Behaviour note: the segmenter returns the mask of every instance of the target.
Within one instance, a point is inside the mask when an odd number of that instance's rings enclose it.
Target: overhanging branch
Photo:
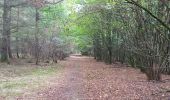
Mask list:
[[[125,0],[126,2],[134,5],[140,8],[145,11],[151,16],[155,19],[163,26],[167,29],[169,30],[167,31],[170,31],[170,27],[164,22],[156,16],[150,11],[146,8],[139,4],[133,0],[128,1],[130,0]]]

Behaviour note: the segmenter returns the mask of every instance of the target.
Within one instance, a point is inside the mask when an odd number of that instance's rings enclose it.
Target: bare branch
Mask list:
[[[170,31],[170,27],[164,22],[156,16],[150,11],[146,8],[139,4],[133,0],[128,1],[130,0],[125,0],[126,2],[134,5],[144,10],[145,11],[151,16],[155,19],[163,26]]]

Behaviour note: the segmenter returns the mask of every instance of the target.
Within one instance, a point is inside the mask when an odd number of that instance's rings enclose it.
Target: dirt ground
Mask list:
[[[146,80],[146,76],[137,69],[123,66],[125,65],[117,64],[111,65],[107,65],[101,62],[96,62],[93,58],[77,56],[72,56],[65,61],[58,62],[63,66],[64,66],[64,70],[61,75],[61,76],[51,80],[49,84],[46,88],[42,89],[40,89],[37,93],[29,95],[24,95],[16,99],[21,100],[73,100],[170,100],[170,92],[165,92],[169,89],[170,91],[170,76],[163,76],[163,82],[149,82]]]

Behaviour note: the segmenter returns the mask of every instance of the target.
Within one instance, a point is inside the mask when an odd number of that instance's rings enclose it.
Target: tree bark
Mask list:
[[[19,45],[18,34],[16,37],[16,52],[17,58],[20,58],[19,53],[19,47],[18,43]],[[20,11],[20,10],[18,6],[17,15],[17,33],[19,30],[19,23]]]
[[[39,16],[38,8],[36,8],[36,20],[35,18],[36,22],[35,29],[36,29],[35,38],[35,55],[36,61],[36,65],[38,65],[39,61],[39,41],[38,36],[39,30],[38,26]]]
[[[4,62],[9,62],[9,55],[8,55],[10,48],[10,44],[9,46],[10,42],[10,30],[11,18],[10,14],[11,8],[9,2],[10,4],[10,0],[4,0],[3,15],[3,28],[2,37],[1,52],[1,61]]]

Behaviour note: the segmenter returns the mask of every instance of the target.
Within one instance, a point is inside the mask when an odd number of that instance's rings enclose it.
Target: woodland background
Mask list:
[[[59,1],[53,0],[1,0],[0,2],[1,10],[0,8],[1,22],[0,26],[1,38],[1,61],[9,63],[12,58],[32,58],[35,63],[44,62],[48,62],[52,59],[56,63],[58,59],[63,59],[72,53],[80,52],[84,55],[94,56],[96,60],[105,62],[109,64],[120,62],[128,65],[132,67],[136,67],[146,74],[149,80],[161,80],[161,73],[170,74],[170,59],[169,61],[170,51],[170,4],[170,0],[64,0]]]

